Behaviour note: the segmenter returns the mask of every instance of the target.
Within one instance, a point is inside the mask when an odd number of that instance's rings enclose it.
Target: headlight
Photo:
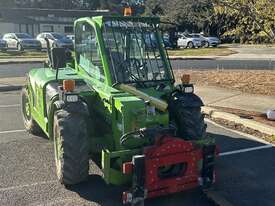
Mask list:
[[[66,101],[71,103],[74,102],[78,102],[78,95],[68,95],[67,93],[66,97]]]

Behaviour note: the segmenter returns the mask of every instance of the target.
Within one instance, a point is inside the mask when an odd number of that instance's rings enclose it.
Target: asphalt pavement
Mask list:
[[[22,205],[86,205],[117,206],[121,205],[121,193],[126,188],[106,185],[102,178],[102,174],[98,168],[91,161],[89,181],[70,188],[64,188],[57,180],[55,173],[53,143],[42,137],[38,137],[25,133],[21,118],[20,109],[20,91],[14,92],[1,92],[0,99],[0,206]],[[217,182],[213,188],[214,191],[230,202],[235,206],[255,206],[259,205],[274,206],[275,200],[275,160],[274,162],[275,148],[256,149],[258,148],[267,145],[254,139],[209,123],[208,124],[208,134],[214,137],[221,149],[222,156],[217,159]],[[215,205],[199,190],[194,190],[152,200],[145,202],[149,206],[180,206],[184,205],[193,206],[210,206]],[[246,152],[246,148],[256,148],[255,151]]]
[[[33,68],[39,68],[43,66],[43,64],[39,63],[26,63],[22,64],[0,64],[0,78],[17,77],[21,77],[26,76],[27,73]]]
[[[198,69],[202,70],[213,69],[258,69],[262,70],[267,69],[275,69],[275,60],[230,60],[208,59],[194,59],[192,60],[171,60],[171,64],[173,69]],[[39,68],[44,65],[40,63],[23,63],[21,64],[0,64],[0,78],[17,77],[21,77],[25,76],[27,72],[34,68]]]
[[[86,205],[117,206],[121,206],[121,194],[127,188],[110,186],[105,184],[102,178],[102,174],[98,167],[91,161],[90,172],[90,176],[87,182],[68,188],[63,187],[57,180],[55,172],[53,143],[45,138],[31,135],[24,131],[23,125],[20,112],[20,92],[0,92],[0,186],[0,206],[27,205]],[[189,192],[177,194],[152,200],[146,202],[146,205],[159,206],[170,206],[172,201],[173,206],[191,205],[189,206],[212,206],[213,202],[207,199],[205,195],[199,190],[195,190]]]

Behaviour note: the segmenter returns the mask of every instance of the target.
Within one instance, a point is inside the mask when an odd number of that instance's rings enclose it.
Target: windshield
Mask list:
[[[197,34],[195,34],[191,36],[193,36],[193,38],[200,38],[201,36]]]
[[[163,57],[160,53],[160,47],[157,36],[156,25],[139,22],[119,21],[107,21],[105,23],[103,35],[107,52],[112,70],[112,75],[115,82],[120,83],[152,82],[159,81],[169,81],[173,80],[170,64],[166,63]]]
[[[63,39],[67,37],[63,35],[58,33],[51,33],[52,36],[56,39]]]
[[[183,35],[187,38],[192,38],[192,35],[188,34]]]
[[[17,33],[15,34],[17,38],[22,39],[28,39],[33,38],[29,35],[24,33]]]

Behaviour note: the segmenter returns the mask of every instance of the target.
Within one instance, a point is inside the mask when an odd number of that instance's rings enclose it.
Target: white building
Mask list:
[[[108,11],[103,11],[81,10],[72,10],[50,9],[40,9],[26,8],[4,9],[0,8],[0,34],[3,34],[13,32],[24,32],[28,33],[33,36],[35,36],[39,33],[44,32],[57,32],[65,34],[73,34],[73,23],[77,18],[91,16],[101,15],[105,15],[109,13]]]

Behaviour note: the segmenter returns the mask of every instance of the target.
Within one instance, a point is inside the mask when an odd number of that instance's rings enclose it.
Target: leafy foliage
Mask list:
[[[212,19],[212,23],[218,25],[220,34],[226,35],[230,36],[231,35],[239,36],[242,43],[259,43],[264,41],[267,42],[271,42],[275,40],[275,0],[215,0],[215,15]]]
[[[275,0],[199,0],[195,1],[191,0],[146,0],[144,5],[144,0],[57,0],[0,0],[0,8],[7,7],[28,7],[39,8],[62,9],[108,9],[113,12],[117,12],[121,13],[122,5],[131,5],[140,14],[144,12],[144,8],[145,6],[145,15],[160,16],[163,22],[167,22],[161,26],[165,30],[173,31],[177,30],[181,31],[198,32],[203,31],[207,33],[217,34],[218,36],[231,37],[238,37],[242,43],[251,43],[270,42],[275,41]]]
[[[180,30],[198,31],[204,29],[209,23],[210,18],[214,11],[213,6],[211,0],[199,0],[195,1],[191,0],[146,0],[146,15],[156,15],[161,16],[162,20],[169,23],[168,27],[176,28]]]

